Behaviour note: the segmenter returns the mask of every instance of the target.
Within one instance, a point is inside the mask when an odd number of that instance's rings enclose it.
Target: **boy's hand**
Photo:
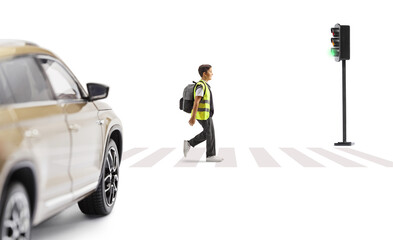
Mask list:
[[[190,126],[193,126],[195,123],[195,119],[196,121],[195,117],[191,117],[189,121]]]

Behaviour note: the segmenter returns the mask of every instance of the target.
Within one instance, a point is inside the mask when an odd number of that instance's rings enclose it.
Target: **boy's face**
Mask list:
[[[212,69],[211,67],[208,71],[203,73],[204,79],[205,80],[211,80],[213,75]]]

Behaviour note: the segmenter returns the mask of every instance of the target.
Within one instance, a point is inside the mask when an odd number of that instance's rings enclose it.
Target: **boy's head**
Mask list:
[[[213,74],[212,71],[212,66],[208,64],[202,64],[204,65],[200,65],[198,71],[200,75],[203,78],[201,79],[207,80],[211,80]]]

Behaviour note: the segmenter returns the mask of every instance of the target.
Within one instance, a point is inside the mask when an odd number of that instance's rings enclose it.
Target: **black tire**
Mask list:
[[[96,191],[84,199],[78,202],[78,206],[83,213],[87,215],[102,215],[100,216],[108,215],[112,210],[114,206],[116,200],[118,188],[120,162],[118,150],[114,140],[111,139],[106,147],[103,166],[101,175],[98,186]]]
[[[2,206],[1,205],[0,239],[18,239],[29,240],[31,235],[31,217],[30,200],[24,186],[20,183],[16,182],[15,183],[11,183],[9,188],[7,189],[6,194],[3,199]]]

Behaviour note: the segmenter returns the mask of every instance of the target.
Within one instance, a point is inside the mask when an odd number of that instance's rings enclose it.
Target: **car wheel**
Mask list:
[[[19,183],[12,183],[8,189],[1,207],[1,219],[0,226],[1,234],[0,239],[6,240],[26,240],[30,239],[31,223],[31,216],[30,203],[29,198],[25,189],[23,185]]]
[[[101,176],[99,182],[98,187],[96,191],[86,198],[78,202],[78,206],[83,213],[89,215],[108,215],[112,210],[114,206],[116,199],[118,190],[120,161],[117,147],[114,141],[111,139],[109,143],[106,147],[104,158],[104,162]]]

